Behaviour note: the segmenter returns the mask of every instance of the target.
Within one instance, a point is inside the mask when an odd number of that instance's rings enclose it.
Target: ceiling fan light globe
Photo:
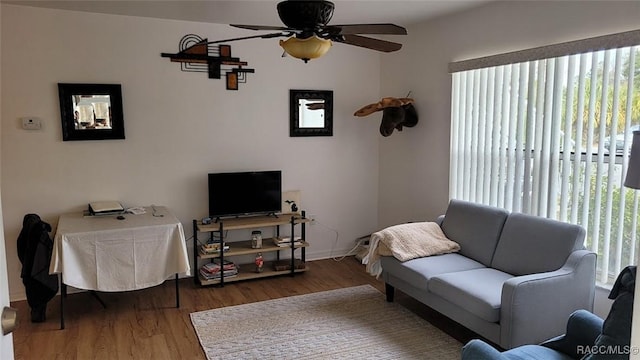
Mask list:
[[[304,60],[306,62],[312,59],[318,58],[326,54],[332,45],[331,40],[326,39],[322,39],[316,36],[313,36],[305,39],[301,39],[294,36],[284,41],[280,40],[280,45],[286,53],[296,58]]]

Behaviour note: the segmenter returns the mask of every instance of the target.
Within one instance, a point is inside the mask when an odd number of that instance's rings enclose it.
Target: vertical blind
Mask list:
[[[450,198],[462,199],[582,225],[587,231],[586,247],[598,253],[598,281],[602,284],[612,283],[619,271],[626,265],[635,264],[638,247],[637,235],[639,215],[638,191],[623,187],[628,161],[633,130],[640,129],[640,46],[629,46],[454,72],[452,76],[452,108],[450,166]]]

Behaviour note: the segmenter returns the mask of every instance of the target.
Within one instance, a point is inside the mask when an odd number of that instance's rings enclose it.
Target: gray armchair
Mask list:
[[[629,358],[632,315],[636,270],[636,266],[629,266],[620,273],[608,297],[615,300],[607,317],[604,321],[597,316],[585,310],[577,310],[570,315],[564,335],[548,340],[538,345],[525,345],[503,352],[498,351],[490,345],[481,340],[472,340],[463,347],[462,354],[462,360],[541,360],[545,359],[558,360],[580,359],[585,360],[620,360]]]

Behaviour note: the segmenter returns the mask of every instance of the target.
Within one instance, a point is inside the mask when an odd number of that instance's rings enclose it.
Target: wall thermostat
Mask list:
[[[41,119],[34,117],[24,117],[20,119],[22,123],[22,128],[26,130],[40,130],[42,126],[41,123]]]

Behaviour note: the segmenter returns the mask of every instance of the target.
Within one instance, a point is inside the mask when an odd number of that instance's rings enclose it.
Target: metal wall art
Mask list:
[[[227,79],[227,90],[238,90],[238,84],[246,82],[246,73],[254,73],[254,69],[244,68],[248,63],[237,58],[231,57],[231,45],[213,45],[218,42],[211,42],[196,35],[190,34],[185,36],[179,41],[180,52],[174,54],[166,53],[161,54],[162,57],[168,57],[173,62],[179,62],[181,71],[204,72],[209,73],[209,79],[220,79],[224,75]]]
[[[168,57],[173,62],[180,62],[182,71],[197,72],[207,72],[210,79],[219,79],[224,75],[226,78],[226,86],[227,90],[238,90],[238,84],[246,82],[246,73],[255,73],[254,69],[243,67],[248,65],[248,63],[231,56],[231,46],[220,44],[216,46],[216,42],[209,42],[206,38],[204,39],[197,35],[191,34],[187,34],[180,40],[178,53],[161,53],[161,57]]]

